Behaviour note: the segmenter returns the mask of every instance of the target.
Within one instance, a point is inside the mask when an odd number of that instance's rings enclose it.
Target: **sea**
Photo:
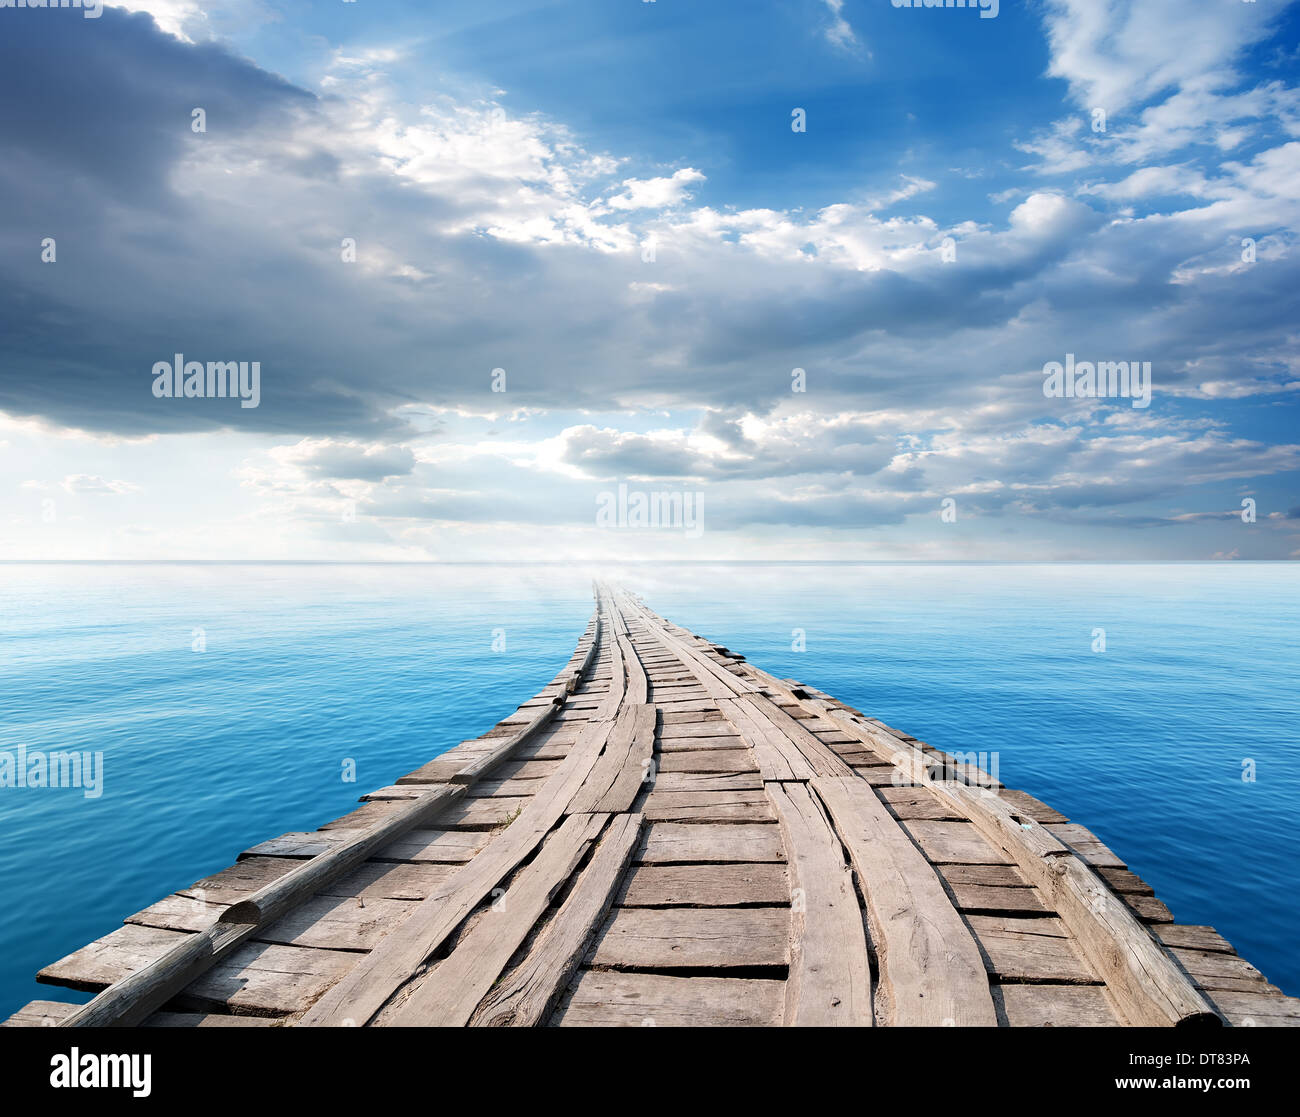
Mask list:
[[[619,582],[655,610],[775,674],[817,687],[905,732],[951,752],[985,752],[1005,785],[1025,790],[1090,828],[1152,886],[1182,923],[1212,925],[1284,992],[1300,996],[1300,825],[1300,564],[1222,563],[552,565],[132,563],[0,563],[0,757],[74,751],[88,756],[94,787],[0,786],[0,1019],[33,999],[87,999],[34,981],[37,970],[120,925],[125,917],[233,862],[242,850],[286,831],[311,830],[353,808],[360,793],[387,784],[461,741],[477,736],[550,681],[567,660],[592,611],[592,575]]]

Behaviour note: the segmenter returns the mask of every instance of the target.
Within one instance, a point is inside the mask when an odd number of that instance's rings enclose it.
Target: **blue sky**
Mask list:
[[[1297,330],[1300,326],[1300,6],[1271,0],[1001,2],[996,19],[957,9],[898,10],[887,0],[285,3],[268,0],[136,0],[87,20],[79,10],[0,9],[0,282],[0,558],[623,559],[629,558],[972,559],[1300,558]],[[189,359],[259,361],[261,402],[154,398],[151,368],[179,351]],[[1046,398],[1043,367],[1068,355],[1152,363],[1152,400]],[[621,482],[633,490],[702,493],[703,533],[602,529],[595,508]]]

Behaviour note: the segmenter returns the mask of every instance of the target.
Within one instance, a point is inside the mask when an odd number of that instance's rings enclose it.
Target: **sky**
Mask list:
[[[0,9],[0,559],[533,560],[1180,560],[1300,558],[1300,5],[1274,0],[1003,0],[995,9],[897,8],[888,0],[227,0],[132,0],[91,10]],[[257,362],[256,407],[241,399],[158,396],[156,364]],[[1150,368],[1150,395],[1050,396],[1050,366],[1108,361]],[[674,493],[694,519],[647,526],[609,513],[621,488],[630,509],[641,494]]]

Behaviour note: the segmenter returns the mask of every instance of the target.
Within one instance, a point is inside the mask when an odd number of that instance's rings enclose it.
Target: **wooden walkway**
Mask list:
[[[285,834],[248,849],[236,864],[131,916],[122,927],[41,970],[41,982],[99,993],[86,1006],[35,1000],[6,1022],[10,1025],[334,1026],[533,1025],[1297,1025],[1300,1001],[1283,995],[1211,928],[1178,924],[1150,888],[1089,831],[1036,800],[810,687],[774,677],[656,615],[627,594],[598,585],[596,611],[572,658],[549,686],[492,729],[363,799],[361,807],[313,832]]]

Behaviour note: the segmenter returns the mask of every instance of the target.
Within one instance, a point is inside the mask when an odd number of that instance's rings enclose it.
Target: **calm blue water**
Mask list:
[[[286,831],[312,828],[351,809],[360,792],[385,784],[463,739],[477,735],[550,680],[569,655],[591,612],[589,571],[556,567],[184,565],[0,565],[0,750],[103,750],[105,777],[100,799],[69,789],[0,788],[0,1015],[36,997],[73,997],[33,982],[36,969],[112,929],[125,916],[227,864],[251,844]],[[1107,565],[635,567],[605,572],[643,595],[654,610],[732,648],[775,674],[808,682],[943,749],[996,751],[1002,781],[1031,792],[1093,830],[1156,888],[1180,921],[1215,925],[1283,990],[1300,995],[1297,951],[1300,776],[1296,681],[1300,676],[1300,566],[1220,565]],[[1105,628],[1106,651],[1092,651],[1096,628]],[[807,651],[792,651],[794,629],[803,629]],[[1241,780],[1246,758],[1255,761],[1256,782]],[[356,783],[342,780],[346,759],[356,762]],[[504,629],[505,650],[492,651],[496,629]],[[207,650],[192,650],[200,627]]]

